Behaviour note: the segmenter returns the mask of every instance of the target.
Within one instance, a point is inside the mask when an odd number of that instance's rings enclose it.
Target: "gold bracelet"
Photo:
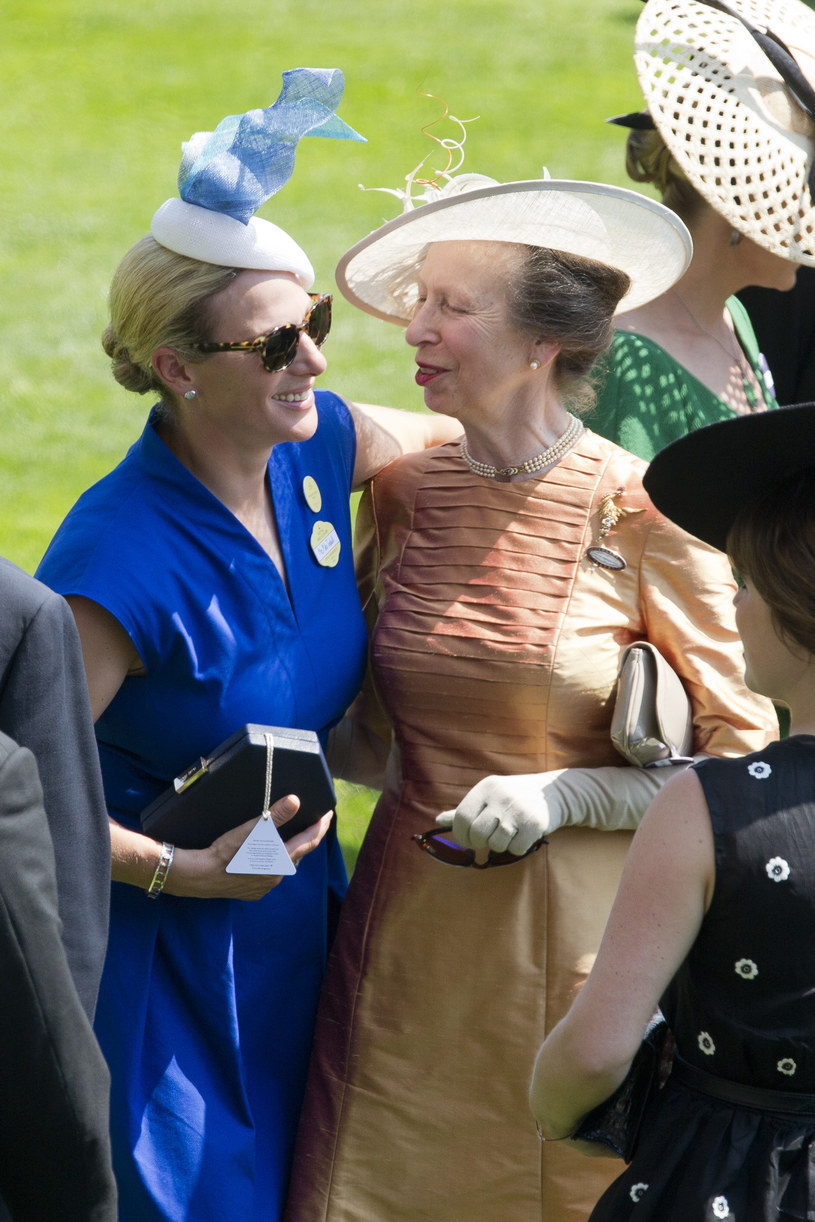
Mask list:
[[[149,898],[157,898],[163,890],[166,882],[173,859],[175,846],[167,843],[163,843],[162,850],[154,875],[146,893]]]

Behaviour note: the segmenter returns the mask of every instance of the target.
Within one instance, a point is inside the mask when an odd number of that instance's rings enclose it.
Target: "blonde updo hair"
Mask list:
[[[207,342],[210,338],[211,319],[210,306],[212,298],[231,283],[241,270],[206,263],[177,254],[160,245],[152,236],[147,235],[134,244],[122,259],[114,274],[109,295],[110,322],[102,336],[102,346],[110,358],[115,379],[128,390],[140,394],[159,393],[162,411],[173,412],[176,397],[152,368],[151,355],[159,347],[172,347],[183,361],[197,362],[206,358],[192,350],[191,344]]]
[[[673,210],[689,227],[702,210],[710,207],[686,177],[657,129],[632,129],[629,133],[626,145],[626,170],[632,181],[653,184],[660,193],[663,204]]]

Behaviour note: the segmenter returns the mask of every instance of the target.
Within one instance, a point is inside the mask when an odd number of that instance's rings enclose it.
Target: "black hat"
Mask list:
[[[782,482],[811,469],[815,478],[815,403],[807,403],[733,418],[698,429],[671,443],[654,458],[644,476],[644,486],[657,509],[689,533],[724,551],[729,530],[741,508],[766,487]]]

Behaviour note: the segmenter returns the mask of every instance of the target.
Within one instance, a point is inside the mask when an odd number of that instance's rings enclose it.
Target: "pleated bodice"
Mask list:
[[[642,462],[588,432],[571,453],[543,477],[508,485],[471,474],[454,443],[399,461],[378,477],[358,516],[361,594],[374,623],[370,666],[379,700],[393,726],[394,744],[385,789],[371,821],[345,904],[324,990],[287,1222],[496,1222],[526,1222],[541,1215],[540,1148],[528,1110],[527,1091],[535,1051],[544,1034],[565,1011],[590,968],[614,894],[631,834],[564,827],[533,857],[495,870],[457,870],[432,861],[410,840],[486,775],[622,764],[608,738],[619,653],[632,639],[651,638],[680,673],[695,707],[696,747],[733,755],[764,744],[773,725],[770,709],[744,690],[730,605],[733,589],[725,558],[682,534],[658,515],[641,489]],[[547,1222],[582,1221],[614,1173],[614,1165],[573,1155],[580,1170],[554,1168],[549,1180],[563,1179],[577,1212],[557,1201],[543,1207]],[[618,573],[597,568],[584,555],[599,534],[602,499],[623,489],[616,503],[627,511],[606,541],[627,561]]]

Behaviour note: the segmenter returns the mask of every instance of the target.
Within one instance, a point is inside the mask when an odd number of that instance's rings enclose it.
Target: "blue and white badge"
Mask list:
[[[336,530],[330,522],[322,521],[316,521],[311,534],[310,545],[317,562],[323,567],[334,567],[338,562],[341,546],[340,540]]]

